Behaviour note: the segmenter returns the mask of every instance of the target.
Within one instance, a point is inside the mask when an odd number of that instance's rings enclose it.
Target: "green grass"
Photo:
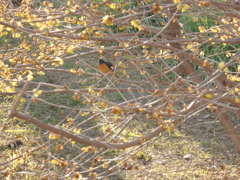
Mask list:
[[[197,18],[195,17],[184,15],[180,17],[180,21],[184,26],[185,33],[186,32],[199,32],[198,26],[199,28],[199,26],[203,26],[207,29],[215,25],[215,21],[210,17],[206,16],[198,17],[197,16],[198,20],[199,21],[195,21],[194,18]]]

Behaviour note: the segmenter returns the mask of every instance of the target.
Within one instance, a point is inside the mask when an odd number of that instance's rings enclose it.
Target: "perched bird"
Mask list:
[[[17,140],[15,141],[8,143],[10,144],[0,146],[0,151],[3,151],[7,149],[14,150],[18,148],[23,145],[23,142],[21,140]]]
[[[20,7],[22,2],[22,0],[11,0],[12,3],[15,8]]]
[[[114,67],[112,63],[104,61],[103,59],[99,59],[99,68],[98,66],[99,70],[103,73],[107,73],[112,72],[114,71]]]
[[[15,149],[16,149],[22,145],[23,145],[23,142],[19,140],[15,140],[17,141],[12,142],[8,144],[7,143],[7,148],[12,150]]]

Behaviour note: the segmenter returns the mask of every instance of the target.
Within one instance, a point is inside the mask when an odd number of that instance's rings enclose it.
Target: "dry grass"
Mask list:
[[[239,165],[239,155],[235,152],[231,143],[217,119],[211,112],[206,111],[194,118],[182,124],[173,132],[169,133],[165,133],[159,136],[153,141],[129,158],[129,162],[133,164],[135,168],[131,170],[122,170],[115,176],[109,177],[112,179],[135,179],[139,180],[146,179],[167,179],[171,180],[214,179],[225,179],[234,180],[239,178],[240,170]],[[15,139],[21,139],[25,144],[17,150],[6,150],[1,152],[0,163],[3,163],[9,160],[10,162],[1,167],[1,178],[7,177],[11,179],[39,179],[45,171],[49,171],[49,177],[56,178],[60,170],[49,161],[54,155],[56,144],[52,143],[44,147],[40,146],[49,141],[45,139],[46,135],[40,130],[30,125],[15,119],[7,120],[7,111],[11,105],[11,98],[5,98],[1,106],[1,110],[0,114],[1,118],[1,127],[2,131],[0,144],[3,145]],[[60,153],[62,157],[66,158],[77,149],[73,148]],[[47,107],[40,107],[40,109],[34,109],[35,114],[44,112]],[[60,82],[61,76],[51,76],[54,82]],[[58,97],[58,100],[66,100],[66,97]],[[10,160],[19,156],[16,160]],[[31,153],[26,153],[33,150],[35,150]],[[68,76],[68,81],[72,79]],[[40,147],[37,151],[35,147]]]
[[[147,155],[152,157],[151,161],[144,166],[140,161],[138,163],[139,169],[137,170],[126,172],[126,179],[146,179],[167,179],[171,180],[174,179],[178,180],[207,179],[228,179],[234,180],[239,178],[240,171],[239,164],[239,155],[233,149],[233,147],[230,141],[227,137],[222,127],[216,122],[211,120],[211,118],[201,119],[204,115],[202,114],[201,116],[183,124],[180,129],[169,135],[167,134],[161,136],[152,144],[148,146],[144,152]]]

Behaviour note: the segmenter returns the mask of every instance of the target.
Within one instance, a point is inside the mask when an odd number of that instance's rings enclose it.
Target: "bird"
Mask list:
[[[5,145],[0,146],[0,152],[3,151],[8,150],[6,149],[13,150],[14,150],[18,148],[23,145],[23,142],[21,140],[18,140],[11,142]]]
[[[19,147],[23,145],[23,142],[19,140],[17,140],[8,144],[7,145],[6,147],[9,149],[13,150],[18,148]]]
[[[114,71],[114,67],[112,63],[102,60],[104,59],[99,59],[99,66],[98,67],[99,71],[105,74],[108,73],[113,73]]]
[[[16,8],[21,6],[22,0],[11,0],[12,3],[15,8],[16,6]]]

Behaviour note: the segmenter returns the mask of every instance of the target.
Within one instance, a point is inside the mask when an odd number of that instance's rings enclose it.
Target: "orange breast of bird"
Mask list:
[[[101,72],[104,73],[108,73],[113,72],[113,65],[109,62],[108,62],[101,60],[99,63],[99,67],[98,67]]]
[[[110,69],[106,64],[100,64],[99,66],[99,70],[103,73],[108,73],[112,71],[111,67]]]

